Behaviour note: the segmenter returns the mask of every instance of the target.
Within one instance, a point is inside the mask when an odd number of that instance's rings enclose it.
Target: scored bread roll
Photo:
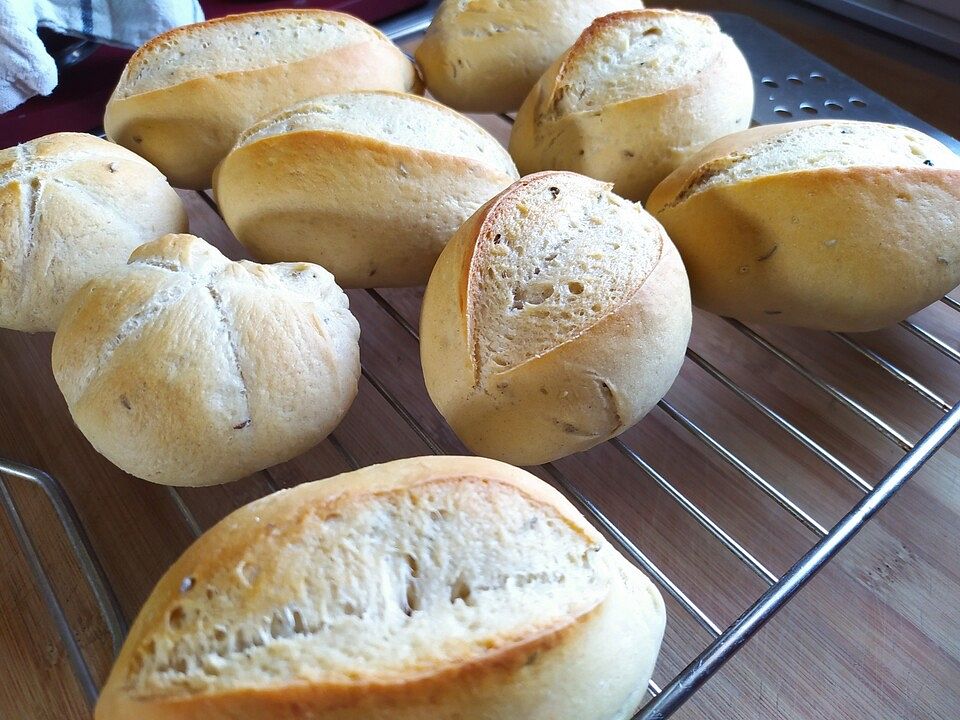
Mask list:
[[[131,57],[106,107],[104,127],[108,137],[151,161],[179,188],[209,189],[214,166],[227,154],[241,132],[261,117],[304,99],[325,93],[378,88],[421,93],[422,86],[413,63],[381,32],[352,16],[330,11],[301,9],[267,11],[234,15],[169,30],[146,43]]]
[[[774,323],[837,331],[868,331],[895,323],[941,297],[960,283],[960,158],[933,138],[903,126],[849,121],[810,121],[755,128],[714,142],[667,178],[651,195],[647,207],[662,222],[680,250],[689,273],[695,303],[708,311],[750,322]]]
[[[575,41],[581,32],[596,18],[615,11],[642,8],[644,4],[638,0],[542,0],[533,4],[527,0],[443,0],[415,54],[429,91],[443,103],[465,112],[511,112],[517,110],[530,90],[549,65]]]
[[[57,133],[0,151],[0,327],[32,332],[56,330],[66,301],[87,280],[113,267],[122,266],[134,248],[163,234],[186,231],[189,222],[180,198],[157,169],[132,152],[107,141],[82,133]]]
[[[648,579],[620,555],[559,492],[523,470],[482,458],[430,457],[398,460],[277,492],[232,513],[197,540],[159,581],[133,625],[97,704],[95,720],[440,720],[627,720],[641,701],[654,665],[665,625],[664,601]]]
[[[216,249],[192,235],[167,235],[135,249],[128,264],[88,282],[70,301],[53,342],[52,369],[76,425],[98,451],[129,474],[161,484],[199,486],[234,480],[293,457],[319,442],[338,424],[356,394],[359,371],[358,324],[349,311],[347,297],[323,268],[306,263],[259,265],[246,261],[230,262]]]
[[[611,193],[609,184],[566,172],[545,172],[525,177],[485,205],[457,232],[439,258],[423,299],[420,330],[423,373],[429,396],[463,442],[476,453],[524,465],[543,463],[590,448],[626,430],[648,412],[669,389],[681,367],[691,326],[690,294],[679,254],[659,224],[641,208]]]
[[[344,288],[424,285],[442,248],[464,220],[484,202],[519,177],[507,152],[491,135],[469,119],[433,101],[407,94],[387,92],[359,92],[316,98],[275,114],[244,132],[215,175],[215,194],[228,227],[257,258],[270,261],[305,260],[324,265]]]
[[[715,21],[708,16],[677,11],[645,10],[614,13],[598,19],[582,34],[575,44],[545,72],[524,102],[516,118],[508,146],[521,174],[550,169],[573,171],[614,183],[614,191],[627,198],[643,202],[657,183],[707,142],[749,126],[753,104],[753,82],[747,63],[731,38],[721,32]]]

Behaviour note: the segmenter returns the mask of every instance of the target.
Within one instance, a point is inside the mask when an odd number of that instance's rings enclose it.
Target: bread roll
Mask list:
[[[549,172],[525,177],[485,205],[457,233],[439,258],[426,290],[421,315],[421,359],[428,394],[460,438],[473,452],[523,465],[539,464],[587,449],[623,432],[650,410],[668,390],[681,368],[691,324],[690,292],[679,255],[660,225],[645,211],[611,193],[610,185],[571,173]]]
[[[155,163],[177,187],[202,189],[210,187],[213,170],[234,144],[240,132],[265,115],[318,94],[366,89],[389,89],[419,93],[422,89],[414,64],[378,30],[349,15],[329,11],[300,9],[268,11],[235,15],[173,29],[144,44],[130,59],[107,105],[103,124],[109,138]]]
[[[344,287],[424,285],[440,251],[459,226],[479,206],[519,176],[506,150],[480,126],[440,104],[412,95],[387,92],[360,92],[316,98],[279,113],[248,129],[218,169],[215,179],[216,197],[228,226],[256,257],[265,260],[306,260],[324,265]]]
[[[557,491],[525,472],[491,460],[461,457],[430,457],[394,461],[275,493],[235,511],[195,542],[160,580],[132,627],[98,702],[95,720],[485,720],[624,720],[633,716],[652,671],[665,626],[664,604],[657,589],[602,538]]]
[[[78,133],[57,133],[0,151],[0,327],[32,332],[56,330],[66,301],[88,279],[115,266],[123,266],[134,247],[163,234],[187,230],[187,216],[179,197],[155,167],[123,148],[90,135]]]
[[[325,437],[342,418],[357,391],[359,326],[349,311],[347,298],[324,269],[305,263],[258,265],[247,261],[231,262],[201,239],[188,235],[167,235],[136,249],[127,265],[87,283],[70,301],[53,343],[53,371],[76,425],[98,451],[128,473],[161,484],[196,486],[232,481],[301,453]]]
[[[920,132],[900,126],[849,121],[811,121],[754,128],[713,143],[667,178],[651,195],[648,206],[676,242],[690,274],[694,302],[708,311],[750,322],[776,323],[828,330],[857,332],[876,329],[899,321],[950,291],[960,280],[960,159],[942,144]]]
[[[634,200],[645,200],[654,186],[687,158],[710,141],[749,126],[753,104],[753,82],[746,61],[732,39],[722,33],[714,20],[708,16],[668,10],[646,10],[611,14],[596,20],[567,52],[547,70],[523,103],[513,128],[509,148],[521,174],[550,169],[569,170],[614,183],[614,192]]]
[[[526,0],[442,0],[415,57],[431,93],[444,103],[461,111],[482,112],[511,112],[517,110],[532,87],[551,63],[573,44],[581,32],[597,17],[619,10],[643,8],[643,3],[637,0],[543,0],[536,2]]]

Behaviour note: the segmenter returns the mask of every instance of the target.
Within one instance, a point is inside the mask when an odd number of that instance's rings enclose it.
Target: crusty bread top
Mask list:
[[[467,294],[468,332],[473,345],[477,382],[485,375],[501,372],[543,354],[576,337],[621,306],[638,289],[661,256],[663,241],[662,227],[645,211],[611,192],[612,185],[569,172],[547,172],[526,176],[489,203],[477,238],[470,267]]]
[[[468,118],[434,101],[410,94],[388,91],[368,91],[324,96],[301,103],[262,120],[242,134],[235,149],[272,136],[301,131],[332,131],[358,135],[393,144],[441,154],[465,157],[487,166],[492,166],[514,178],[519,177],[510,155],[501,144],[481,127]]]
[[[129,61],[113,94],[117,99],[176,85],[207,75],[250,70],[297,61],[353,43],[379,39],[390,42],[381,32],[352,16],[337,12],[305,9],[301,10],[276,10],[232,15],[173,29],[154,38],[139,48]]]
[[[557,34],[567,35],[565,31],[573,30],[573,35],[567,37],[563,47],[568,46],[576,36],[578,23],[581,29],[593,18],[619,10],[644,8],[642,0],[542,0],[534,4],[527,0],[442,0],[425,35],[430,38],[445,30],[454,38],[483,39],[495,36],[526,33],[530,34],[530,43],[555,43]]]
[[[724,37],[715,21],[709,16],[685,12],[651,9],[613,13],[597,19],[583,33],[567,54],[560,67],[554,96],[557,110],[562,113],[580,112],[634,98],[655,95],[688,83],[717,57]]]
[[[605,599],[616,570],[609,563],[613,551],[558,492],[521,470],[494,461],[476,458],[438,457],[400,460],[272,494],[234,512],[200,538],[162,578],[136,623],[116,669],[124,692],[135,698],[180,697],[193,694],[276,688],[298,682],[341,688],[388,685],[423,678],[486,659],[564,629]]]
[[[960,169],[960,158],[940,142],[919,131],[899,125],[845,120],[816,120],[759,127],[722,138],[707,146],[675,172],[651,197],[650,208],[661,204],[681,202],[709,188],[780,174],[831,168],[925,168]]]

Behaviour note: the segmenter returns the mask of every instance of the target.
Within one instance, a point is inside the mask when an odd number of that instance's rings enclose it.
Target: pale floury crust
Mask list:
[[[692,321],[689,290],[680,256],[659,224],[642,209],[612,194],[608,184],[567,172],[545,172],[523,178],[481,208],[458,231],[439,258],[426,290],[421,315],[421,358],[426,386],[432,400],[464,443],[475,452],[521,465],[540,464],[592,447],[630,428],[662,398],[680,371]]]
[[[327,93],[371,89],[419,93],[423,89],[415,65],[380,32],[352,16],[323,10],[279,10],[237,15],[177,28],[148,41],[132,58],[106,108],[104,126],[108,137],[155,163],[176,187],[203,189],[211,187],[213,171],[232,146],[241,132],[262,117],[308,98]]]
[[[87,134],[77,133],[57,133],[0,151],[0,327],[32,332],[55,330],[69,298],[87,279],[124,264],[134,248],[165,233],[186,231],[188,222],[181,200],[157,169],[126,149]]]
[[[356,394],[359,371],[358,324],[349,311],[347,298],[324,269],[307,263],[260,265],[246,261],[230,262],[216,249],[192,235],[167,235],[136,249],[128,264],[86,283],[68,304],[53,343],[52,369],[76,425],[97,450],[128,473],[161,484],[196,486],[232,481],[300,454],[324,438],[338,424]]]
[[[443,246],[460,226],[479,206],[519,177],[508,153],[491,135],[473,121],[436,102],[410,94],[372,91],[318,97],[273,115],[247,130],[215,173],[215,194],[228,226],[254,256],[265,261],[308,260],[329,269],[343,287],[387,287],[424,285]]]
[[[960,159],[936,140],[908,127],[850,121],[811,121],[753,128],[712,143],[674,172],[651,195],[647,205],[675,240],[688,269],[695,304],[707,310],[747,322],[773,323],[836,331],[869,331],[896,323],[952,290],[960,280]]]
[[[663,600],[648,579],[617,553],[558,492],[525,471],[482,458],[428,457],[394,461],[273,494],[232,513],[190,547],[158,583],[131,630],[98,702],[96,720],[292,720],[308,715],[315,720],[409,720],[515,718],[530,720],[625,720],[635,713],[654,665],[665,623]]]
[[[551,65],[525,99],[512,130],[509,149],[522,175],[541,170],[570,170],[613,183],[616,193],[636,201],[644,201],[656,184],[692,154],[711,141],[749,126],[753,104],[753,79],[742,53],[709,16],[677,11],[643,10],[614,13],[597,19],[565,54]]]
[[[445,104],[464,112],[512,112],[517,110],[530,90],[547,67],[576,40],[578,36],[595,18],[620,10],[643,8],[643,3],[635,0],[543,0],[533,3],[523,0],[444,0],[440,5],[422,42],[416,50],[416,57],[431,93]]]

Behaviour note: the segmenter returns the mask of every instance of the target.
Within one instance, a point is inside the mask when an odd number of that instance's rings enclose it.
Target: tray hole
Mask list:
[[[800,103],[800,110],[807,114],[813,115],[818,114],[818,109],[811,104],[807,102]]]
[[[843,106],[838,102],[834,100],[828,100],[824,102],[824,107],[830,110],[838,112],[843,110]]]
[[[777,116],[785,118],[793,117],[793,114],[790,110],[783,106],[778,106],[774,108],[774,112]]]
[[[819,82],[826,82],[826,77],[822,74],[818,72],[811,72],[809,77],[813,80]]]
[[[850,104],[855,107],[859,108],[866,107],[867,103],[859,97],[853,96],[849,98]]]
[[[761,80],[761,82],[764,86],[772,88],[778,88],[779,84],[769,76],[764,76]]]
[[[803,85],[803,80],[796,75],[788,75],[787,78],[788,83],[795,85]]]

